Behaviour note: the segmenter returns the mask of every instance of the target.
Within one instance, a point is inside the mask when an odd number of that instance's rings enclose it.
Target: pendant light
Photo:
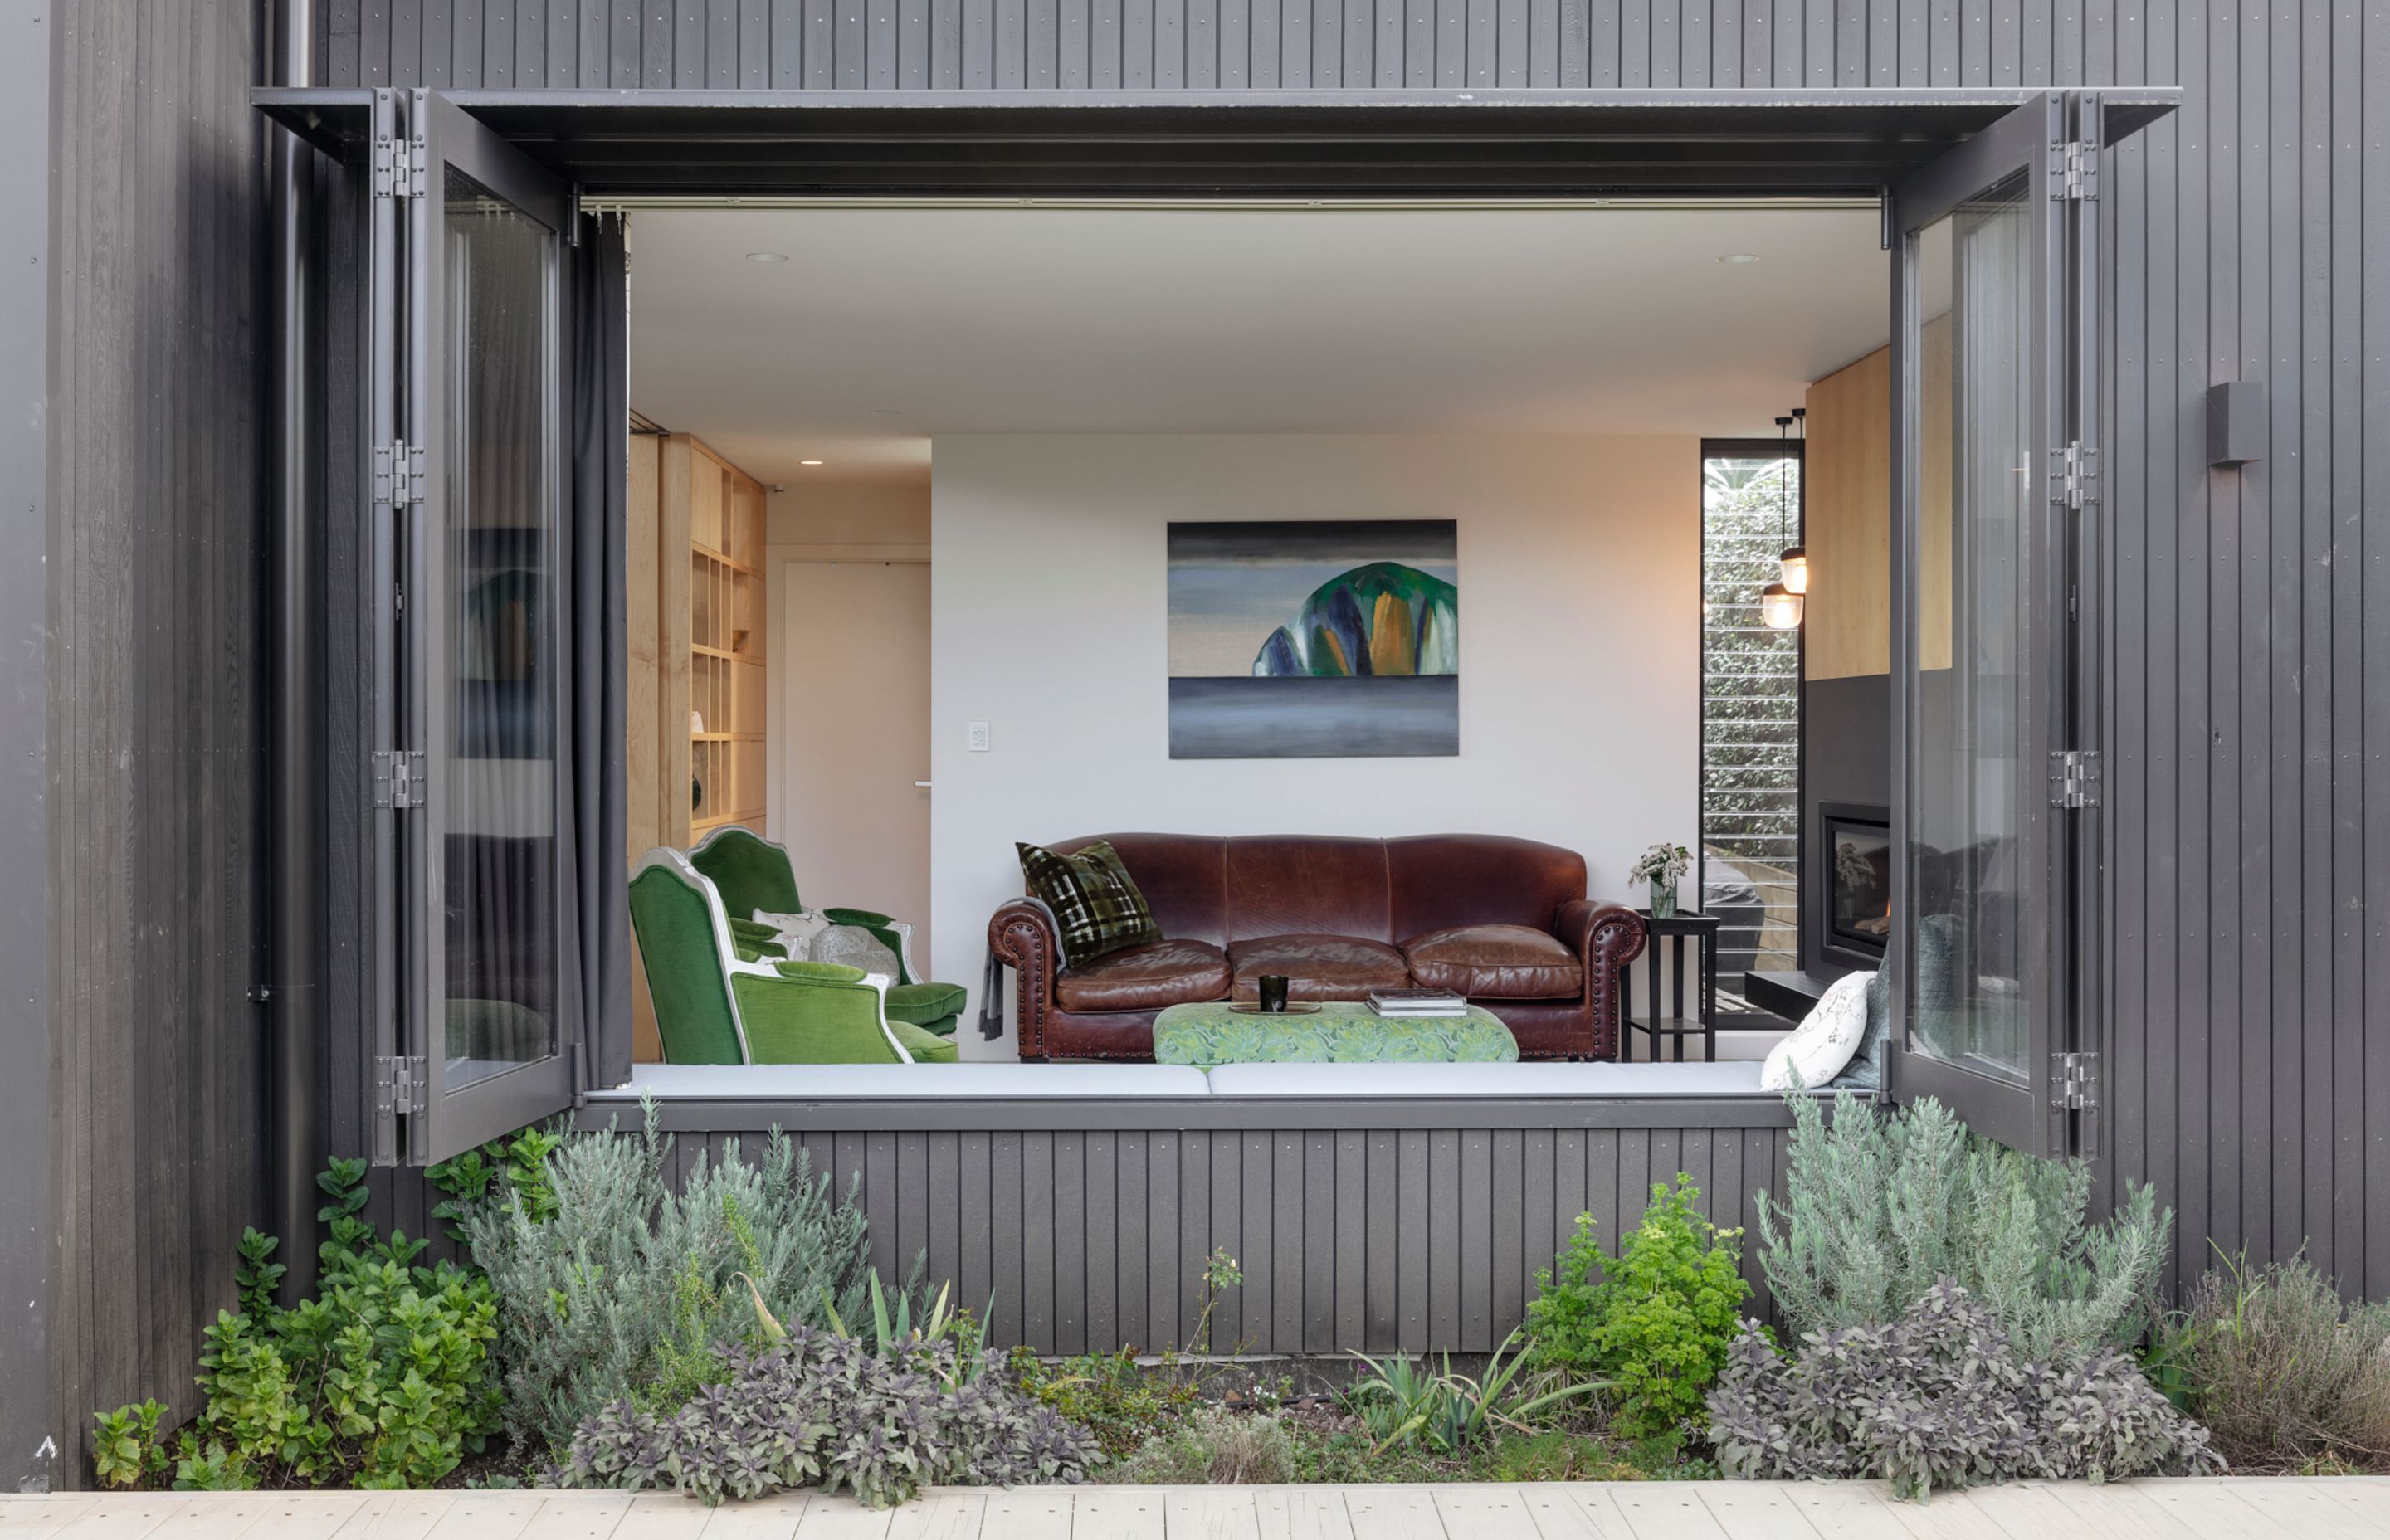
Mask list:
[[[1797,627],[1801,622],[1805,606],[1803,595],[1785,582],[1780,581],[1766,585],[1761,591],[1760,610],[1763,622],[1770,629],[1787,630]],[[1789,479],[1782,474],[1780,462],[1780,538],[1783,537],[1789,523]],[[1791,415],[1775,418],[1780,430],[1780,440],[1783,439],[1793,420]],[[1788,548],[1785,554],[1788,558],[1796,552],[1797,548]],[[1804,557],[1803,561],[1805,581],[1805,560]]]
[[[1784,548],[1780,557],[1780,583],[1792,595],[1805,597],[1809,579],[1808,563],[1805,547],[1798,543]],[[1794,407],[1791,414],[1800,430],[1802,443],[1805,450],[1805,407]],[[1785,498],[1789,504],[1789,487]],[[1805,475],[1805,456],[1804,465]]]

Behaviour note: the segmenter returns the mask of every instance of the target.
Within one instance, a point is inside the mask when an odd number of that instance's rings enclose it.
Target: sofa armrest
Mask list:
[[[992,957],[1015,970],[1017,1049],[1023,1060],[1044,1059],[1046,1016],[1052,999],[1055,978],[1063,963],[1059,930],[1049,906],[1033,896],[1009,901],[996,911],[989,923],[988,943]]]
[[[1616,1055],[1622,1028],[1626,967],[1643,953],[1648,938],[1643,918],[1634,910],[1609,901],[1578,898],[1561,905],[1553,926],[1555,936],[1576,954],[1584,965],[1586,997],[1593,1032],[1595,1058],[1611,1058]]]

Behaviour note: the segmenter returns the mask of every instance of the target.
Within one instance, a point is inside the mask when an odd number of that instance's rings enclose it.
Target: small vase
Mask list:
[[[1650,913],[1653,918],[1675,918],[1677,910],[1677,888],[1654,879],[1650,885]]]

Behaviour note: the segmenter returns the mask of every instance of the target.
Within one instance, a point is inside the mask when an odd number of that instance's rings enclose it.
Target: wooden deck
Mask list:
[[[2127,1540],[2390,1540],[2390,1479],[2227,1479],[2113,1484],[2026,1483],[1936,1497],[1930,1505],[1897,1503],[1877,1483],[1552,1483],[1522,1485],[1184,1488],[1100,1487],[941,1491],[894,1512],[864,1509],[849,1499],[797,1496],[710,1509],[677,1495],[539,1492],[0,1496],[0,1535],[8,1540],[134,1540],[207,1536],[209,1540],[2056,1540],[2072,1534]]]

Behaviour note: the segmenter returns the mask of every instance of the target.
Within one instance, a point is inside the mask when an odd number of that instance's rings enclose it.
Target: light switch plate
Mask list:
[[[989,751],[991,747],[991,736],[990,724],[985,721],[970,721],[968,725],[968,736],[967,744],[969,751],[981,752]]]

